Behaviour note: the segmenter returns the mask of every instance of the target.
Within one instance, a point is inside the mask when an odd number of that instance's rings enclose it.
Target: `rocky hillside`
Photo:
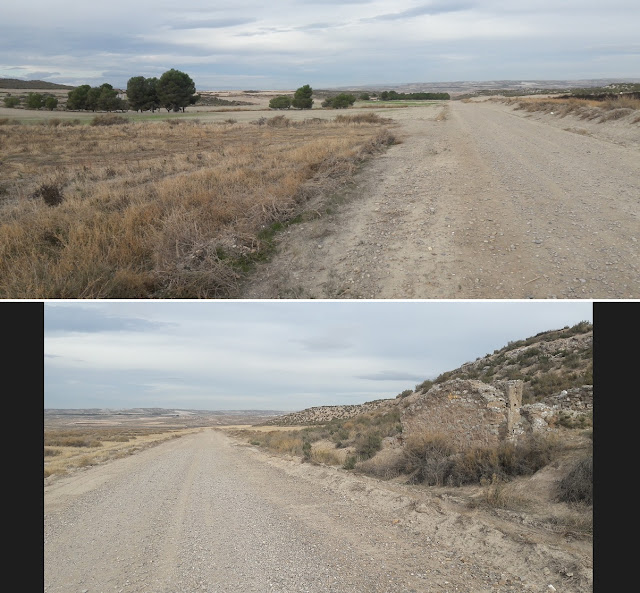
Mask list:
[[[322,424],[335,420],[342,420],[380,409],[391,410],[405,398],[414,395],[427,393],[431,388],[454,380],[463,381],[475,380],[489,385],[505,381],[522,381],[522,404],[541,404],[533,409],[544,417],[551,417],[544,410],[553,409],[556,418],[559,405],[563,410],[570,409],[572,401],[592,398],[593,372],[593,324],[582,322],[574,326],[540,333],[532,337],[509,343],[504,347],[453,370],[442,374],[434,380],[427,380],[416,386],[415,392],[408,390],[394,398],[371,401],[360,405],[328,406],[315,407],[278,417],[268,421],[267,425],[293,425]]]
[[[574,326],[552,331],[542,332],[533,337],[510,343],[506,346],[472,362],[465,363],[457,369],[443,373],[433,381],[428,380],[417,386],[415,390],[425,392],[435,384],[442,383],[451,379],[477,379],[486,383],[491,383],[498,380],[520,380],[524,381],[523,396],[523,403],[532,403],[543,400],[561,391],[593,384],[593,326],[585,321]]]

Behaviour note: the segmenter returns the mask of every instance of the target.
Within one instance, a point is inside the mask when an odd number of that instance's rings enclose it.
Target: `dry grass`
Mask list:
[[[175,430],[171,429],[97,428],[88,429],[56,430],[44,430],[44,477],[68,474],[79,468],[105,463],[109,461],[130,455],[147,448],[192,432],[199,429]]]
[[[629,116],[631,124],[640,122],[640,99],[622,96],[601,101],[589,99],[573,98],[568,99],[535,97],[502,99],[496,99],[511,105],[515,105],[515,109],[524,110],[528,112],[542,112],[552,114],[559,117],[564,117],[568,115],[573,115],[585,120],[593,120],[600,123]]]
[[[206,123],[182,119],[183,123],[145,122],[103,126],[3,125],[0,137],[0,161],[4,170],[0,191],[0,298],[212,298],[234,296],[243,273],[272,246],[271,226],[294,218],[310,196],[335,190],[353,174],[362,160],[396,141],[380,122],[316,121],[291,122],[282,115],[258,124]]]

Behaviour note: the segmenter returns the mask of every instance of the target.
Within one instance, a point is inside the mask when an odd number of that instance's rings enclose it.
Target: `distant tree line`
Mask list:
[[[449,93],[430,93],[426,92],[406,93],[399,93],[395,91],[382,91],[379,96],[380,100],[386,101],[401,100],[449,100],[450,97]]]
[[[39,109],[44,108],[53,111],[58,105],[58,99],[55,97],[38,93],[30,92],[25,100],[25,107],[29,109]],[[4,106],[10,108],[16,108],[21,104],[21,98],[9,95],[4,98]]]

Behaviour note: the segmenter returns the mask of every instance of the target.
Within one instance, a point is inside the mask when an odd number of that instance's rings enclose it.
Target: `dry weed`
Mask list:
[[[635,115],[636,111],[640,109],[640,99],[622,96],[601,101],[592,99],[572,98],[549,98],[533,97],[508,99],[503,102],[509,105],[515,105],[515,110],[524,110],[528,112],[541,112],[548,113],[561,118],[571,114],[586,120],[596,120],[600,123]],[[640,117],[631,117],[630,122],[637,123],[640,119]]]
[[[4,127],[0,155],[5,175],[0,213],[0,298],[213,298],[235,295],[240,277],[271,245],[260,236],[270,225],[291,219],[310,196],[337,189],[367,156],[397,141],[391,132],[380,127],[380,118],[369,118],[354,126],[353,122],[325,121],[320,125],[312,121],[290,122],[283,116],[275,116],[267,126],[202,124],[194,120],[170,120],[170,124],[153,122],[92,126],[13,125]]]

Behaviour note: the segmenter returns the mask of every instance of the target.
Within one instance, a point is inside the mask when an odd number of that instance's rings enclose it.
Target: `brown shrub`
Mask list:
[[[126,117],[112,113],[107,113],[105,114],[101,114],[96,116],[91,120],[90,125],[95,126],[107,126],[127,124],[130,122]],[[176,121],[175,119],[170,121]]]
[[[583,502],[587,504],[593,504],[593,457],[592,454],[577,461],[564,478],[558,483],[557,494],[558,500],[564,502]]]
[[[59,185],[55,184],[41,184],[38,188],[31,196],[33,199],[42,198],[42,199],[46,205],[51,207],[58,206],[64,201],[64,196]]]

